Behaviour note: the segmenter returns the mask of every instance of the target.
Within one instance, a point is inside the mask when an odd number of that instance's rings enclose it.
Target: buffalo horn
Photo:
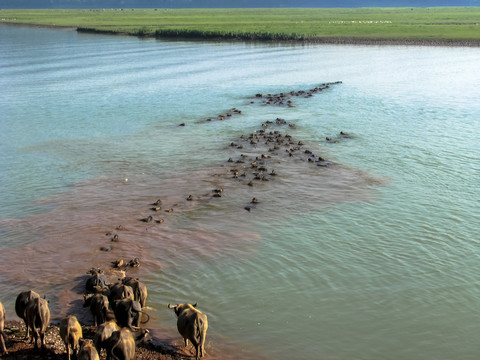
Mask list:
[[[146,315],[147,319],[146,321],[141,321],[142,324],[147,324],[145,323],[149,322],[150,318],[149,314],[145,312],[142,312],[142,315]]]

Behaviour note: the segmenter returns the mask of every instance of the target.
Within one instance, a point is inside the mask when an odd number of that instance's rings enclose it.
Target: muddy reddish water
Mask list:
[[[112,283],[124,275],[153,279],[156,274],[171,266],[178,266],[193,259],[218,260],[237,256],[239,250],[245,257],[255,253],[260,236],[255,230],[255,224],[273,218],[288,220],[291,212],[296,212],[300,201],[305,211],[348,201],[368,200],[368,187],[380,184],[379,180],[362,171],[337,164],[322,167],[308,161],[304,153],[300,152],[294,157],[279,151],[264,158],[258,156],[268,151],[266,146],[256,145],[233,152],[235,160],[244,161],[240,163],[227,161],[216,167],[171,172],[156,176],[143,175],[129,179],[118,178],[114,179],[102,178],[77,183],[73,189],[40,200],[35,204],[47,207],[49,211],[19,219],[3,219],[1,225],[13,242],[25,244],[2,249],[0,256],[0,272],[8,285],[8,293],[13,294],[25,289],[34,289],[49,297],[53,318],[57,321],[67,314],[74,313],[85,323],[91,321],[90,314],[81,306],[87,270],[92,267],[103,268]],[[150,304],[151,319],[147,326],[151,329],[156,341],[166,344],[178,344],[178,337],[172,329],[175,320],[166,328],[157,322],[155,312],[167,304]],[[210,342],[221,342],[221,347],[210,343],[209,348],[224,349],[219,358],[225,359],[225,352],[246,351],[245,346],[219,334],[210,338]],[[262,163],[269,171],[269,181],[253,179],[252,162]],[[141,264],[139,268],[114,269],[111,263],[118,259],[130,260],[139,257]],[[12,314],[13,304],[7,302],[8,313]],[[216,197],[216,189],[222,189],[221,197]],[[252,204],[252,195],[258,199],[258,204]],[[160,209],[153,203],[161,199]],[[234,175],[236,169],[240,172],[239,178]],[[233,153],[225,150],[226,158]],[[151,215],[152,221],[144,222]],[[119,239],[113,242],[115,234]]]

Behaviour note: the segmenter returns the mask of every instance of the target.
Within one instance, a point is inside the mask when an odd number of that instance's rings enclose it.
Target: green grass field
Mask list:
[[[299,8],[293,9],[135,9],[75,10],[0,10],[0,23],[31,24],[35,25],[76,27],[94,31],[101,31],[134,35],[166,37],[181,37],[268,40],[290,40],[317,41],[343,39],[409,41],[471,41],[477,44],[480,40],[480,7],[435,7],[431,8],[368,8],[346,9],[341,8],[327,9],[320,8],[310,9]]]

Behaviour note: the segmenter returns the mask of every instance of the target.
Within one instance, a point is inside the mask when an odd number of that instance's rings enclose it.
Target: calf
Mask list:
[[[81,325],[79,323],[77,318],[73,315],[70,315],[60,321],[60,336],[64,342],[66,347],[68,359],[71,360],[71,351],[76,354],[79,342],[79,339],[83,337]]]
[[[32,329],[33,333],[31,342],[35,341],[34,342],[34,347],[38,349],[38,338],[40,337],[41,342],[41,346],[44,350],[46,348],[45,341],[45,332],[49,324],[50,318],[50,313],[48,303],[45,299],[39,298],[34,298],[28,305],[26,309],[27,325]]]
[[[5,344],[6,339],[3,329],[4,331],[5,312],[3,304],[0,301],[0,356],[4,354],[8,354]]]
[[[177,317],[177,328],[180,334],[184,339],[185,346],[188,346],[188,340],[190,340],[194,346],[196,351],[196,359],[199,359],[205,355],[204,346],[208,325],[207,316],[195,308],[197,306],[186,303],[187,304],[179,304],[175,306],[168,304],[168,309],[173,309]]]
[[[26,311],[28,304],[36,298],[40,298],[40,295],[34,291],[31,290],[22,292],[17,296],[15,304],[15,311],[18,317],[22,319],[25,323],[26,329],[25,339],[28,339],[30,334],[29,333],[30,328],[29,327],[27,323]]]

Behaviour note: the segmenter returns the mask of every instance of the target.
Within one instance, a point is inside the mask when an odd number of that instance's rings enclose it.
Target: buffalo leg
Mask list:
[[[26,329],[26,333],[24,339],[24,340],[28,340],[29,338],[30,333],[29,332],[29,327],[27,323],[27,321],[28,320],[24,319]]]
[[[6,349],[5,343],[6,339],[3,331],[1,329],[0,331],[0,355],[4,354],[8,354],[7,350]]]
[[[42,349],[46,349],[45,333],[46,332],[40,332],[41,345]]]
[[[37,344],[38,338],[38,334],[39,336],[37,329],[33,328],[35,329],[32,329],[33,332],[32,337],[32,341],[34,341],[34,348],[37,349],[38,347],[38,342]]]
[[[140,313],[137,313],[135,318],[133,320],[133,326],[138,327],[140,326]]]

